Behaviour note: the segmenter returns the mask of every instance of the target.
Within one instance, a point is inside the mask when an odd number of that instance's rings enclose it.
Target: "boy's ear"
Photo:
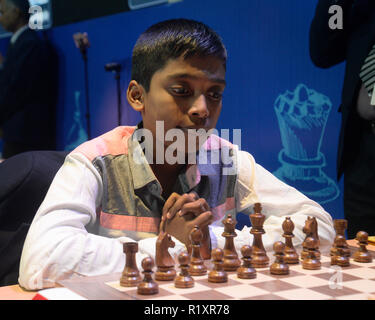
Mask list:
[[[130,81],[127,91],[127,98],[129,103],[134,110],[139,112],[143,111],[144,107],[144,97],[145,91],[142,85],[140,85],[137,81],[133,80]]]

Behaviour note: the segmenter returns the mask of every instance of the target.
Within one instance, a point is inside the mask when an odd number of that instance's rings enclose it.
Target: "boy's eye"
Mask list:
[[[189,94],[189,90],[187,88],[180,86],[175,86],[170,88],[171,92],[178,95],[185,95]]]
[[[222,99],[222,93],[220,92],[209,92],[208,95],[211,99],[218,101]]]

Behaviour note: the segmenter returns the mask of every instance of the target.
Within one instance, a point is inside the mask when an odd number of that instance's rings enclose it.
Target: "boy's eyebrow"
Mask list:
[[[170,75],[166,78],[171,79],[169,80],[180,78],[178,79],[184,78],[188,78],[196,80],[200,79],[200,77],[198,76],[186,73],[178,73]],[[225,85],[226,85],[226,81],[223,79],[222,78],[218,78],[208,77],[210,81],[219,83]]]

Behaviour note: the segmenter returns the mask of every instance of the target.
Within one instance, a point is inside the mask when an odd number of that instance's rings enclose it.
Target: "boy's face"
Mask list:
[[[156,127],[156,121],[164,121],[164,133],[171,129],[181,129],[187,142],[188,129],[203,129],[207,130],[215,128],[217,122],[222,108],[222,96],[225,86],[225,68],[222,60],[214,57],[199,57],[195,56],[185,60],[181,57],[177,59],[170,60],[163,69],[157,71],[153,76],[151,80],[149,93],[144,92],[143,108],[141,111],[144,127],[152,132],[155,143]],[[172,143],[167,141],[164,144],[165,148]]]

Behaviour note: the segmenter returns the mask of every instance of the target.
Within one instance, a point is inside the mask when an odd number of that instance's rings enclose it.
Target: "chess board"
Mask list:
[[[78,280],[64,280],[60,284],[88,299],[105,300],[236,300],[244,299],[249,300],[353,300],[362,300],[375,299],[375,252],[371,251],[374,258],[373,263],[360,263],[350,260],[350,266],[341,268],[330,264],[330,256],[322,252],[321,261],[322,266],[320,270],[306,270],[302,268],[302,264],[290,265],[290,275],[274,275],[270,274],[269,268],[258,268],[256,279],[239,279],[235,272],[228,272],[228,283],[209,283],[207,275],[194,277],[195,283],[194,288],[184,289],[175,288],[173,281],[157,281],[159,285],[159,294],[147,296],[137,294],[136,287],[131,288],[121,287],[119,283],[121,273],[103,276],[82,278]],[[271,264],[275,258],[268,252]],[[210,261],[207,265],[210,269]]]

